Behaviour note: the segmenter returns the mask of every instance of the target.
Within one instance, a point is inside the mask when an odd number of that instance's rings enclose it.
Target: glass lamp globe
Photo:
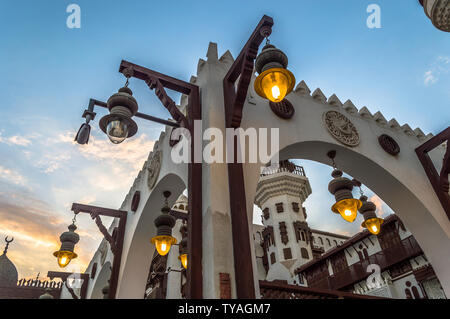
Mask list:
[[[379,218],[372,218],[365,221],[364,220],[363,227],[366,227],[369,231],[371,233],[374,235],[380,234],[379,233],[381,229],[381,224],[383,223],[383,219]]]
[[[177,240],[173,237],[171,236],[167,236],[161,235],[163,236],[156,236],[151,239],[151,243],[155,245],[157,251],[161,256],[165,256],[169,252],[172,245],[176,244]]]
[[[286,73],[288,73],[287,69],[277,68],[272,68],[265,71],[259,76],[261,80],[260,84],[266,98],[273,102],[277,103],[282,101],[288,92],[290,82],[288,77]]]
[[[108,123],[106,131],[108,137],[112,143],[117,144],[118,144],[124,141],[128,136],[128,125],[123,121],[119,119],[113,119]]]
[[[57,257],[57,259],[58,265],[62,268],[64,268],[70,263],[72,259],[77,257],[77,254],[73,253],[75,252],[65,251],[58,251],[53,254]]]
[[[183,267],[183,268],[187,269],[188,261],[188,255],[186,254],[181,254],[179,257],[180,260]]]
[[[356,219],[358,209],[361,205],[361,202],[357,199],[352,198],[350,199],[344,199],[336,203],[332,206],[332,210],[337,210],[343,219],[351,223]]]

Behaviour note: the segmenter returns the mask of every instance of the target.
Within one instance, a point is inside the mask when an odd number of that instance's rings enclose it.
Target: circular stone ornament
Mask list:
[[[160,170],[162,162],[162,153],[159,149],[152,157],[150,163],[147,168],[148,172],[148,176],[147,183],[150,190],[154,187],[156,181],[159,175]]]
[[[390,154],[390,155],[395,156],[400,152],[400,147],[396,141],[390,136],[386,134],[381,134],[378,138],[379,143],[383,150]]]
[[[279,117],[284,119],[288,119],[292,118],[295,113],[295,110],[291,102],[289,101],[285,98],[280,102],[276,103],[271,101],[269,103],[271,110]]]
[[[326,127],[331,135],[337,140],[343,144],[352,147],[354,147],[358,145],[360,141],[359,135],[357,130],[353,123],[344,115],[336,111],[328,111],[323,114],[323,120]]]

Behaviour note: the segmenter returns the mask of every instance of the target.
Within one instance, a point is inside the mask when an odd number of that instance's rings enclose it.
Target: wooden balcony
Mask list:
[[[411,236],[402,241],[400,244],[390,247],[373,255],[369,256],[369,258],[356,263],[341,271],[330,276],[321,278],[310,283],[308,282],[309,287],[322,289],[337,290],[341,289],[363,280],[371,274],[366,271],[369,264],[378,264],[382,271],[400,262],[417,256],[423,254],[422,250],[414,238]]]
[[[271,175],[279,173],[286,172],[301,176],[306,176],[305,173],[304,168],[301,166],[297,165],[287,160],[283,160],[285,161],[280,161],[279,164],[278,168],[266,167],[263,170],[263,171],[260,176],[262,177]]]

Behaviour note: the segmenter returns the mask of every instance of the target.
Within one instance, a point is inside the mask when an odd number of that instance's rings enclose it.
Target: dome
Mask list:
[[[177,198],[176,204],[187,204],[188,202],[188,198],[183,194],[181,194],[178,199]]]
[[[173,209],[184,211],[187,211],[188,209],[188,198],[183,194],[181,194],[173,206]]]
[[[14,287],[17,285],[18,277],[18,273],[16,267],[6,255],[4,252],[0,257],[0,287]]]

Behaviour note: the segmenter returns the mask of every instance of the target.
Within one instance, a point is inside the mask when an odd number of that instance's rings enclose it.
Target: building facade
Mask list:
[[[281,161],[278,169],[269,169],[262,172],[254,203],[262,210],[262,225],[253,224],[253,245],[257,262],[257,273],[261,288],[261,297],[274,297],[282,295],[280,288],[290,289],[290,293],[295,295],[297,288],[314,289],[310,291],[301,291],[300,295],[330,298],[339,292],[360,295],[400,299],[446,299],[445,293],[431,265],[411,233],[396,215],[391,215],[386,218],[379,236],[373,235],[366,230],[358,233],[351,237],[310,228],[307,221],[307,213],[303,203],[312,191],[303,167],[296,165],[289,161]],[[184,298],[183,292],[186,275],[177,259],[178,251],[176,246],[167,255],[162,257],[155,253],[150,267],[145,298]],[[186,220],[187,198],[182,194],[173,207],[172,213],[178,219],[173,232],[177,239],[182,238],[182,228]],[[228,297],[229,282],[223,275],[221,288],[224,297]],[[330,291],[330,296],[324,296],[322,291]],[[269,294],[270,290],[278,294]],[[320,290],[322,294],[313,293]]]

